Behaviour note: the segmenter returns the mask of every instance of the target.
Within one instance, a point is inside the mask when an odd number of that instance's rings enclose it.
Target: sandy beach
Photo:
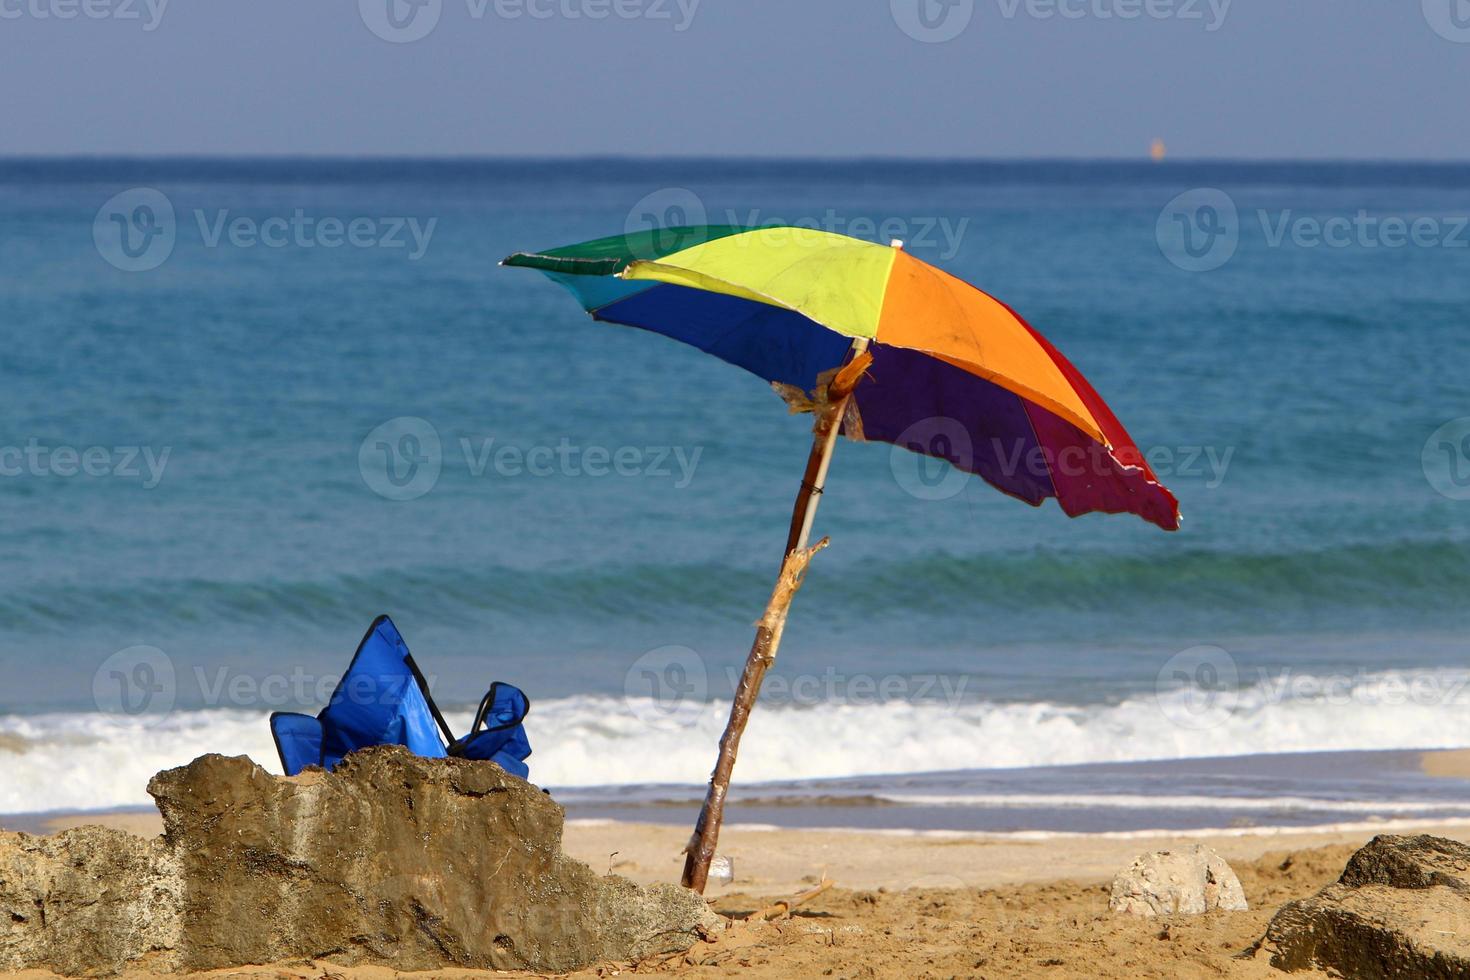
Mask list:
[[[810,888],[824,871],[836,884],[782,921],[734,925],[726,934],[669,960],[637,965],[633,972],[714,976],[735,972],[752,978],[815,977],[1280,977],[1263,956],[1248,953],[1282,903],[1310,895],[1337,878],[1351,853],[1373,836],[1371,831],[1195,838],[1218,848],[1238,873],[1251,907],[1249,911],[1157,920],[1110,914],[1107,881],[1141,851],[1185,843],[1180,838],[1103,839],[1071,836],[1024,842],[981,838],[937,838],[829,831],[751,830],[731,827],[724,836],[721,848],[734,858],[738,881],[709,891],[715,910],[738,919],[770,906],[779,898]],[[565,849],[601,870],[608,868],[642,882],[677,877],[682,834],[673,828],[633,824],[569,824]],[[401,975],[381,968],[344,968],[323,962],[279,964],[202,975],[223,977],[336,977],[365,980]],[[155,821],[132,815],[105,821],[145,832],[156,829]],[[629,971],[633,964],[607,964],[574,976],[605,977]],[[421,975],[439,977],[512,976],[516,974],[448,970]],[[1440,827],[1423,832],[1470,839],[1470,827]]]
[[[722,835],[721,851],[734,861],[735,882],[708,890],[714,909],[738,920],[829,879],[832,887],[777,921],[739,924],[686,954],[654,963],[608,964],[576,975],[606,977],[629,971],[692,975],[883,977],[1016,976],[1081,977],[1281,977],[1252,947],[1282,903],[1310,895],[1337,878],[1350,855],[1378,832],[1421,833],[1470,840],[1470,827],[1462,823],[1405,825],[1399,822],[1301,831],[1240,830],[1189,834],[986,835],[982,834],[864,832],[836,829],[785,829],[732,825]],[[1230,861],[1242,881],[1250,911],[1165,919],[1142,919],[1109,913],[1107,883],[1142,851],[1205,842]],[[674,826],[599,820],[571,820],[565,828],[565,851],[601,872],[610,871],[643,883],[677,880],[687,830]],[[339,977],[366,980],[394,975],[390,970],[301,962],[209,974],[248,977]],[[100,823],[146,836],[162,830],[155,813],[57,815],[44,821],[44,831]],[[1425,753],[1425,772],[1462,779],[1470,770],[1470,752]],[[467,971],[443,971],[433,976],[471,976]]]

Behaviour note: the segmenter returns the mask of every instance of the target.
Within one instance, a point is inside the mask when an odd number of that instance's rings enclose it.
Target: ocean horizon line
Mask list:
[[[153,152],[51,151],[43,152],[0,152],[0,162],[126,160],[385,162],[513,162],[591,163],[600,162],[776,163],[857,165],[894,163],[983,164],[1135,164],[1141,167],[1160,168],[1183,165],[1243,165],[1470,166],[1470,158],[1399,156],[1365,157],[1333,156],[1193,156],[1173,155],[1163,160],[1153,160],[1144,155],[1016,155],[970,156],[909,154],[834,155],[810,154],[697,154],[621,153],[532,154],[465,152],[390,154],[339,152],[242,152],[220,153],[189,151]]]

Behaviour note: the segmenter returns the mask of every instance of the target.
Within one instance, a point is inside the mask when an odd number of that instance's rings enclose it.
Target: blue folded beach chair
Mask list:
[[[532,751],[522,721],[529,710],[529,702],[524,693],[513,685],[497,682],[489,690],[479,706],[470,733],[450,746],[448,754],[469,759],[487,759],[526,779],[529,770],[524,761]]]
[[[530,775],[525,760],[532,752],[522,723],[529,710],[529,699],[515,686],[499,682],[493,684],[479,706],[471,732],[456,740],[431,696],[428,685],[390,617],[379,615],[365,635],[325,709],[315,717],[282,711],[270,715],[270,726],[286,775],[294,775],[310,764],[330,769],[352,751],[374,745],[401,744],[422,757],[439,758],[450,756],[490,760],[523,779]]]

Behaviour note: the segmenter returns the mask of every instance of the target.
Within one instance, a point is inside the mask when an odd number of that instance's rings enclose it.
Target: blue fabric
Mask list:
[[[529,701],[521,690],[509,684],[495,683],[481,706],[471,733],[451,747],[450,754],[469,759],[483,759],[494,761],[507,771],[524,778],[529,775],[529,768],[524,761],[532,751],[522,723],[529,710]]]
[[[282,761],[283,768],[287,775],[295,775],[308,765],[319,765],[321,760],[323,731],[319,718],[297,713],[276,712],[270,716],[270,727]]]
[[[570,275],[543,270],[543,274],[572,293],[576,300],[585,310],[592,312],[611,303],[624,299],[634,294],[658,287],[661,283],[638,280],[632,281],[609,276]]]
[[[454,742],[401,635],[387,615],[378,617],[367,632],[327,706],[317,717],[282,712],[271,715],[270,724],[286,775],[294,775],[310,764],[331,768],[351,752],[374,745],[398,744],[423,757],[440,758],[450,755],[490,760],[523,779],[530,775],[524,760],[532,753],[522,722],[529,710],[529,698],[512,684],[495,683],[482,701],[470,736]]]
[[[764,379],[795,385],[808,392],[815,388],[818,374],[842,365],[852,341],[798,313],[745,299],[663,283],[653,288],[641,290],[594,311],[595,319],[641,328],[679,340],[751,372]]]
[[[446,745],[434,711],[421,689],[406,644],[389,618],[383,615],[372,625],[326,708],[319,716],[323,727],[322,765],[329,769],[351,751],[373,745],[390,744],[404,745],[419,756],[434,758],[447,756]]]
[[[485,732],[469,737],[462,742],[460,758],[492,761],[510,773],[524,779],[529,777],[529,766],[524,760],[530,755],[531,749],[523,728],[517,725],[514,729],[504,732]]]

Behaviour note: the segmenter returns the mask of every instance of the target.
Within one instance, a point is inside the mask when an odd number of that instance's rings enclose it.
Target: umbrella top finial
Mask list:
[[[898,250],[903,250],[905,244],[903,240],[895,238],[890,241],[890,246]]]

